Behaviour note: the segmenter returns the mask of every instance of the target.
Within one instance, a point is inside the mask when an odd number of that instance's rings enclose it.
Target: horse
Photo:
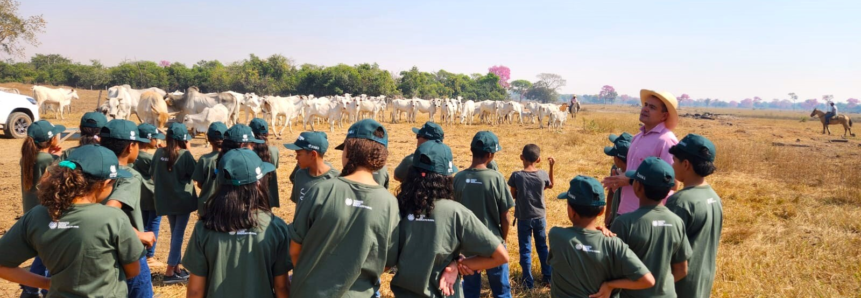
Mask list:
[[[581,108],[579,101],[574,104],[575,105],[571,105],[568,103],[563,103],[561,107],[561,111],[567,111],[571,118],[576,118],[577,113],[578,113]]]
[[[823,134],[827,132],[830,136],[831,132],[828,125],[842,124],[844,129],[844,134],[843,136],[845,139],[847,132],[852,136],[855,137],[855,134],[851,132],[851,128],[853,124],[852,119],[845,115],[839,115],[831,118],[827,126],[825,123],[825,112],[819,110],[815,108],[810,115],[811,118],[815,116],[819,118],[823,126]]]

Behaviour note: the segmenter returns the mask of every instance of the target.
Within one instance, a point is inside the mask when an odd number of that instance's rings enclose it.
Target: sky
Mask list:
[[[510,68],[512,79],[535,81],[538,73],[556,73],[568,81],[559,93],[597,94],[604,85],[613,85],[619,94],[639,95],[640,88],[667,91],[674,94],[731,101],[758,96],[765,100],[788,98],[788,92],[795,92],[802,100],[830,94],[838,101],[861,97],[861,1],[740,1],[732,0],[710,1],[541,1],[468,1],[388,1],[374,0],[352,1],[220,1],[153,0],[149,1],[21,0],[21,15],[43,14],[47,22],[46,33],[39,35],[41,46],[27,48],[27,55],[56,53],[86,64],[94,58],[109,66],[125,60],[140,60],[181,62],[190,65],[201,60],[219,60],[225,63],[247,59],[250,53],[264,57],[279,53],[297,62],[323,65],[377,63],[383,68],[397,73],[415,66],[424,71],[444,70],[459,73],[486,73],[489,67],[502,64]]]

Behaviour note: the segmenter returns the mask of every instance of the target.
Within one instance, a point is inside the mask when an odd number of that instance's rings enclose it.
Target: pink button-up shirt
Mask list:
[[[659,158],[672,165],[673,161],[672,156],[669,152],[669,148],[677,144],[678,140],[674,133],[670,130],[666,128],[664,123],[660,123],[648,132],[646,132],[644,127],[640,127],[640,132],[633,137],[627,157],[627,170],[636,170],[645,158],[654,156]],[[636,196],[631,185],[621,187],[621,198],[618,213],[623,214],[637,210],[639,207],[639,200]],[[671,191],[668,196],[672,195],[674,191]]]

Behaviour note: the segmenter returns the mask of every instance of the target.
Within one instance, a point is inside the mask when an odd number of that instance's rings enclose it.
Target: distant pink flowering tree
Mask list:
[[[730,101],[728,105],[730,106],[728,107],[732,107],[734,108],[739,106],[739,102],[738,102],[734,100],[732,101]]]
[[[680,105],[685,105],[692,104],[693,102],[693,101],[688,94],[681,94],[683,95],[679,96],[678,101]]]
[[[858,106],[859,104],[859,100],[855,98],[849,98],[847,101],[847,108],[852,109]]]
[[[802,103],[801,104],[802,107],[809,110],[816,108],[819,104],[819,100],[815,98],[813,99],[809,99],[805,101]]]
[[[169,61],[165,60],[161,60],[158,65],[161,67],[165,68],[170,66],[172,64]]]
[[[495,66],[490,67],[488,71],[498,76],[499,78],[498,84],[505,89],[509,89],[510,70],[508,67],[501,65]]]
[[[738,106],[741,108],[752,108],[753,106],[754,101],[750,98],[746,98],[740,102]]]
[[[598,96],[599,98],[604,100],[604,105],[608,100],[612,103],[613,103],[618,95],[614,88],[615,87],[609,86],[611,85],[607,85],[603,86]]]

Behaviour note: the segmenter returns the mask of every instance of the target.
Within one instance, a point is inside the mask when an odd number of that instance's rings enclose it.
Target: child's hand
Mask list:
[[[552,167],[555,165],[555,159],[552,157],[548,157],[548,162],[551,168]]]
[[[155,243],[156,239],[153,232],[139,232],[139,237],[142,243],[148,248],[152,247]]]
[[[458,269],[458,263],[453,261],[450,265],[445,268],[440,277],[439,285],[439,289],[444,296],[449,296],[454,295],[454,286],[457,280],[459,274]]]
[[[61,153],[62,149],[62,147],[58,146],[56,146],[49,149],[49,153],[53,155],[59,155]]]
[[[602,283],[598,292],[589,296],[591,298],[605,298],[610,297],[611,293],[612,295],[612,290],[610,286],[609,286],[607,282],[603,282],[605,283]]]
[[[465,260],[463,258],[458,260],[458,270],[460,274],[465,276],[470,275],[472,275],[476,273],[476,271],[470,268],[461,261]]]
[[[611,231],[610,230],[609,228],[605,227],[598,226],[596,229],[602,232],[602,234],[606,237],[614,237],[617,235]]]

